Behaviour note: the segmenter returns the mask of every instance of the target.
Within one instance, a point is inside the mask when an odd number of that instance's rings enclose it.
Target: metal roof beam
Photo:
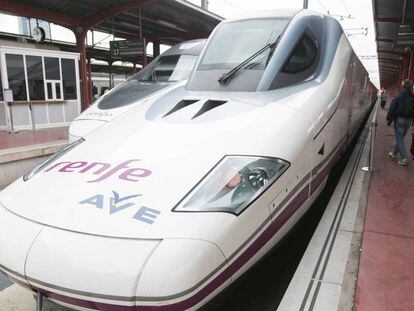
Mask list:
[[[400,71],[402,67],[401,66],[397,67],[388,66],[384,66],[384,64],[379,64],[379,71],[383,70],[387,70]]]
[[[394,69],[396,70],[389,68],[382,68],[378,71],[382,72],[391,73],[399,72],[400,70],[398,69]]]
[[[406,54],[403,52],[393,51],[381,50],[377,50],[378,53],[386,53],[394,55],[401,55],[399,56]]]
[[[115,36],[121,38],[122,38],[129,40],[139,39],[139,34],[135,34],[124,30],[116,29],[115,32]],[[160,40],[164,35],[161,34],[159,37],[146,34],[142,36],[146,39],[151,42]],[[100,26],[93,30],[102,31],[108,33],[112,33],[112,29],[103,25],[100,25]],[[165,35],[166,38],[169,35]],[[168,42],[166,43],[170,43],[172,42]]]
[[[390,58],[382,57],[378,57],[378,60],[387,61],[394,62],[400,64],[401,62],[401,60],[398,60]]]
[[[391,64],[384,61],[379,61],[379,65],[380,69],[383,68],[388,68],[397,69],[401,67],[398,65]]]
[[[21,16],[40,19],[71,28],[77,27],[82,24],[82,20],[75,18],[59,13],[37,8],[37,7],[14,3],[6,0],[0,0],[0,9],[5,12],[10,13]]]
[[[130,32],[122,29],[117,28],[115,31],[114,35],[117,37],[123,38],[126,39],[131,40],[139,38],[139,35],[135,33]],[[95,29],[98,31],[102,31],[110,34],[112,33],[112,29],[108,27],[102,26],[100,26],[99,29]]]
[[[399,70],[383,69],[379,71],[382,75],[382,73],[386,73],[391,74],[398,73],[401,71]]]
[[[374,22],[377,23],[386,23],[401,24],[401,18],[390,18],[380,17],[382,18],[376,17],[378,18],[374,18]],[[405,19],[405,21],[406,23],[414,21],[413,19]]]
[[[86,17],[83,25],[87,30],[94,26],[103,21],[113,17],[125,11],[135,8],[138,8],[154,0],[134,0],[126,3],[113,6],[103,10],[98,11],[87,16]]]
[[[160,26],[161,26],[166,29],[172,30],[176,32],[177,31],[184,33],[187,33],[188,31],[172,23],[167,22],[159,20],[156,20],[146,16],[141,16],[141,19],[157,25]],[[134,17],[139,19],[139,15],[129,12],[124,12],[122,13],[128,16]]]
[[[377,38],[376,41],[381,42],[386,42],[393,43],[394,41],[393,39],[383,38]]]
[[[401,24],[404,24],[405,23],[406,15],[407,4],[407,0],[403,0],[402,15],[401,20]]]

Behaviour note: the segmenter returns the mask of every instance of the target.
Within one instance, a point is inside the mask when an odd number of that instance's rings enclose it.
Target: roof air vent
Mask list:
[[[193,104],[199,100],[182,100],[176,104],[171,110],[166,113],[163,117],[165,117],[175,112],[188,106]]]
[[[192,119],[196,118],[212,109],[213,109],[226,103],[228,101],[216,100],[209,100],[205,102],[202,107],[192,118]]]

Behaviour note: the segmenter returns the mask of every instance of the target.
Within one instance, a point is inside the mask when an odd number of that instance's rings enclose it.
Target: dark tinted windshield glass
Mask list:
[[[168,86],[169,83],[181,81],[187,79],[193,68],[197,58],[197,55],[172,55],[168,56],[161,56],[153,66],[147,67],[141,72],[125,82],[115,90],[104,96],[100,101],[98,105],[99,109],[111,109],[128,105],[133,103],[147,96]]]
[[[99,109],[111,109],[128,105],[133,103],[147,96],[168,86],[168,84],[154,83],[146,83],[135,80],[128,80],[128,81],[119,86],[116,90],[105,95],[102,98],[98,104]]]
[[[154,65],[148,72],[146,72],[138,78],[141,81],[166,82],[174,82],[183,80],[187,79],[193,68],[196,60],[198,56],[192,55],[171,55],[169,56],[164,56],[160,57],[158,61]]]
[[[304,70],[310,67],[315,59],[317,52],[317,48],[311,38],[307,35],[305,35],[293,52],[292,54],[283,68],[283,72],[290,73],[296,73]]]
[[[258,20],[246,20],[233,22],[222,24],[214,35],[207,47],[204,55],[197,70],[220,69],[231,69],[245,60],[269,43],[273,43],[284,30],[288,22],[288,19],[262,19]],[[268,57],[269,51],[258,56],[246,69],[264,69]]]

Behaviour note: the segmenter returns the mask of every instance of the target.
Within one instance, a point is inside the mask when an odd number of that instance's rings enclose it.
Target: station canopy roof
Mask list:
[[[399,80],[401,71],[403,66],[407,67],[411,64],[403,62],[409,62],[409,59],[410,53],[407,48],[414,48],[414,1],[410,0],[373,0],[373,9],[376,34],[379,67],[381,86],[386,87],[393,85]]]
[[[184,0],[84,0],[80,1],[66,0],[0,0],[0,11],[10,14],[40,19],[64,26],[78,32],[83,29],[94,30],[114,35],[119,38],[136,39],[141,36],[149,41],[154,41],[171,45],[187,40],[199,38],[206,38],[222,18]]]

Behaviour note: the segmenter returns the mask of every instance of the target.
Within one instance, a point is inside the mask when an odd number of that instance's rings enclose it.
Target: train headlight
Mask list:
[[[23,176],[23,180],[26,181],[28,180],[44,169],[46,167],[71,150],[80,144],[84,141],[86,141],[82,138],[81,138],[69,144],[54,154],[46,160],[27,173]]]
[[[238,215],[250,205],[254,201],[270,186],[277,180],[290,165],[287,161],[275,158],[252,156],[226,156],[219,162],[173,210],[179,212],[226,212]]]

